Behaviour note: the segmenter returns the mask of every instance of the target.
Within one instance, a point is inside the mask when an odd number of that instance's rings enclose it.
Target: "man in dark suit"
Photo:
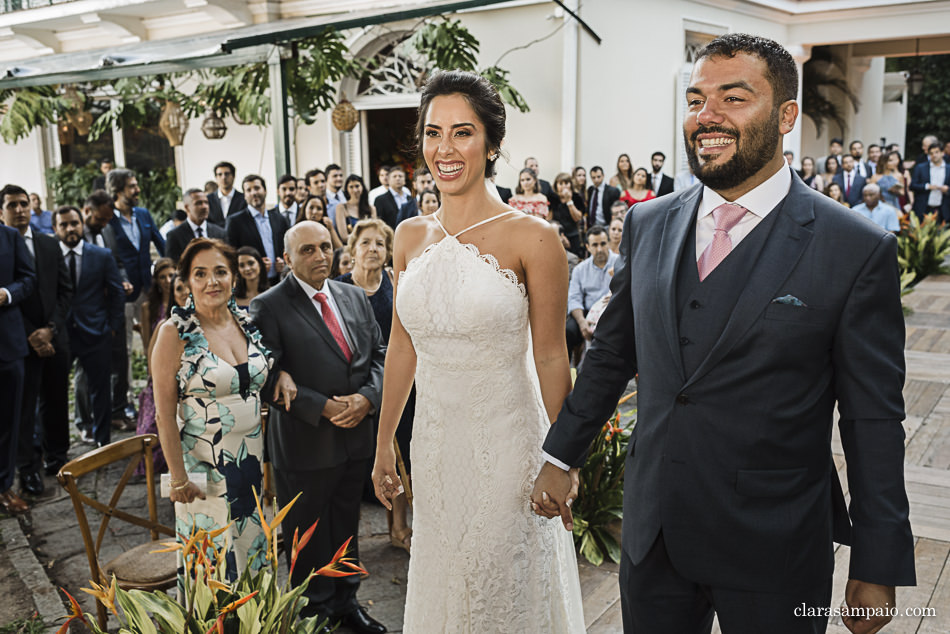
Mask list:
[[[594,165],[589,172],[592,185],[588,189],[587,196],[589,201],[588,205],[587,226],[601,225],[605,227],[609,226],[611,218],[611,210],[613,203],[620,199],[620,190],[605,183],[603,167]]]
[[[128,277],[124,262],[118,254],[118,245],[114,229],[111,223],[115,216],[113,198],[104,190],[95,190],[85,201],[83,210],[84,220],[84,239],[92,244],[109,250],[116,263],[126,299],[132,294],[133,287]],[[124,322],[117,336],[113,337],[111,371],[112,399],[112,418],[117,429],[128,429],[132,427],[130,417],[132,413],[129,398],[129,359],[128,346]],[[96,443],[92,434],[93,420],[92,407],[88,392],[85,371],[79,364],[74,375],[76,417],[81,441],[92,444]]]
[[[650,175],[650,186],[656,196],[658,197],[674,192],[674,180],[662,172],[665,161],[665,154],[659,151],[655,151],[651,157],[651,162],[652,172]]]
[[[246,203],[243,193],[234,189],[234,183],[236,176],[236,170],[234,165],[226,160],[214,165],[214,177],[218,187],[217,191],[209,197],[209,212],[208,221],[220,227],[225,229],[227,218],[237,213],[246,207]]]
[[[68,423],[68,356],[65,321],[73,290],[65,263],[56,238],[34,230],[30,223],[30,211],[22,205],[28,193],[18,185],[7,185],[0,192],[0,198],[3,202],[3,222],[20,232],[30,253],[36,276],[36,288],[20,305],[24,326],[24,337],[29,347],[29,353],[24,360],[24,385],[18,437],[17,466],[23,491],[32,495],[40,495],[45,488],[39,472],[44,449],[47,457],[47,467],[57,469],[65,463],[69,446]],[[37,425],[36,413],[41,394],[42,427]],[[43,440],[34,454],[34,433]]]
[[[109,194],[113,197],[115,210],[114,217],[110,222],[116,239],[117,255],[122,259],[134,291],[125,299],[129,303],[140,307],[139,295],[147,292],[151,284],[151,261],[149,242],[153,244],[162,257],[165,253],[165,241],[147,209],[138,206],[140,191],[136,177],[132,171],[123,169],[113,169],[108,176]],[[137,309],[134,314],[138,315]]]
[[[177,263],[183,251],[190,241],[198,237],[204,237],[227,240],[226,230],[208,221],[209,208],[208,197],[201,189],[193,188],[186,191],[183,195],[183,203],[187,217],[185,222],[169,232],[166,244],[166,255]]]
[[[282,257],[284,250],[284,235],[289,228],[283,218],[275,210],[265,210],[266,186],[264,179],[260,175],[250,174],[243,179],[242,186],[247,205],[243,210],[228,218],[226,229],[227,240],[235,249],[245,246],[254,247],[264,258],[265,264],[268,268],[268,278],[271,284],[277,283],[284,268],[284,261]]]
[[[912,174],[911,189],[915,194],[913,209],[918,218],[922,220],[925,214],[936,213],[939,221],[950,222],[950,167],[947,163],[941,147],[938,143],[933,143],[928,150],[929,160],[914,167]]]
[[[300,492],[304,493],[283,521],[286,534],[303,533],[319,518],[319,524],[308,547],[300,553],[291,582],[298,585],[312,569],[322,567],[345,540],[352,537],[353,558],[359,558],[357,541],[361,493],[375,443],[375,427],[371,416],[380,406],[385,345],[366,296],[358,287],[326,280],[334,252],[329,231],[322,225],[308,220],[288,230],[284,256],[292,272],[282,282],[251,301],[250,314],[261,331],[263,344],[275,354],[276,362],[273,374],[284,370],[295,380],[297,391],[291,403],[275,400],[267,433],[267,449],[274,469],[278,501],[283,506]],[[338,578],[314,577],[305,592],[309,602],[302,614],[329,618],[359,632],[378,633],[386,631],[357,604],[358,576]]]
[[[409,202],[412,197],[405,188],[405,173],[401,166],[392,166],[390,170],[387,181],[388,185],[386,190],[376,198],[375,205],[378,218],[382,220],[394,230],[397,226],[401,208]]]
[[[626,463],[620,594],[625,630],[661,634],[709,632],[715,611],[724,634],[825,632],[832,588],[833,542],[850,544],[850,572],[844,597],[849,607],[870,609],[869,621],[851,613],[843,621],[852,632],[878,631],[895,605],[895,586],[915,584],[914,548],[903,481],[903,429],[904,325],[894,236],[805,186],[782,157],[782,137],[796,125],[798,75],[793,57],[775,42],[743,33],[718,37],[699,52],[686,93],[689,104],[683,127],[689,162],[701,184],[677,194],[639,204],[627,215],[621,249],[625,262],[611,282],[612,299],[600,319],[581,371],[544,443],[545,461],[531,497],[536,511],[572,525],[569,502],[577,486],[566,468],[582,466],[589,443],[613,410],[628,381],[638,372],[638,415]],[[850,517],[839,482],[830,442],[836,401],[851,494]]]
[[[34,291],[36,279],[31,256],[24,239],[15,228],[0,225],[0,401],[3,405],[0,409],[0,503],[8,513],[18,513],[26,511],[29,507],[12,489],[15,473],[24,376],[24,359],[29,353],[26,340],[23,335],[24,327],[20,306]],[[16,207],[18,213],[29,214],[29,198],[10,200],[5,197],[2,201],[5,215],[8,207]]]
[[[81,215],[78,209],[69,206],[58,208],[54,214],[54,225],[74,290],[71,306],[66,318],[71,355],[84,368],[93,412],[92,436],[99,447],[110,443],[111,429],[109,418],[111,407],[110,372],[113,337],[121,333],[124,317],[124,292],[114,259],[110,251],[82,241],[83,233]]]
[[[279,178],[277,183],[278,203],[272,210],[276,212],[284,219],[285,223],[288,228],[295,223],[298,211],[298,204],[296,200],[297,188],[297,180],[293,175],[285,174]]]
[[[837,183],[841,188],[844,199],[851,207],[855,206],[863,201],[862,192],[864,187],[867,183],[865,178],[857,171],[854,159],[850,154],[843,156],[841,168],[834,176],[832,182]]]

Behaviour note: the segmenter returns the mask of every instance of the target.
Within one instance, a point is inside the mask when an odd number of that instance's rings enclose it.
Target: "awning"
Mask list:
[[[241,65],[266,61],[274,45],[291,42],[318,34],[329,27],[343,30],[430,16],[504,3],[510,0],[424,0],[419,2],[406,2],[383,8],[278,21],[182,38],[151,41],[94,50],[50,55],[10,62],[7,66],[0,65],[0,89],[31,86],[69,83],[125,77],[190,71],[195,69]]]

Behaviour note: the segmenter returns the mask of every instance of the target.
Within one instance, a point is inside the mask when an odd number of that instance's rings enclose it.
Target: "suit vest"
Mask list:
[[[676,290],[678,325],[681,358],[686,377],[692,376],[717,342],[726,325],[771,232],[784,200],[765,217],[703,281],[699,281],[696,251],[696,223],[692,221],[686,244],[682,250],[677,272]]]

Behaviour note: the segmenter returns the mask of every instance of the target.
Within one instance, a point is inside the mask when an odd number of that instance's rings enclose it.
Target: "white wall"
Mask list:
[[[5,144],[0,147],[0,163],[3,167],[2,172],[2,184],[16,184],[31,192],[38,192],[43,199],[47,210],[50,206],[46,192],[44,157],[42,146],[42,134],[40,129],[36,128],[25,138],[14,144]]]

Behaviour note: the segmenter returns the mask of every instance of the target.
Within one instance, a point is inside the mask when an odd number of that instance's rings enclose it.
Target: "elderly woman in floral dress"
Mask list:
[[[187,539],[194,528],[213,530],[233,524],[216,539],[216,547],[227,547],[228,576],[235,579],[250,561],[253,570],[263,566],[267,544],[251,489],[261,492],[263,443],[260,398],[272,364],[271,353],[260,343],[260,334],[231,296],[237,273],[237,257],[234,249],[221,241],[199,238],[190,243],[179,260],[179,274],[191,291],[192,299],[185,308],[176,308],[160,328],[152,356],[153,378],[159,435],[171,477],[171,499],[175,504],[178,539]],[[207,479],[206,492],[188,478],[193,474],[203,474]]]

